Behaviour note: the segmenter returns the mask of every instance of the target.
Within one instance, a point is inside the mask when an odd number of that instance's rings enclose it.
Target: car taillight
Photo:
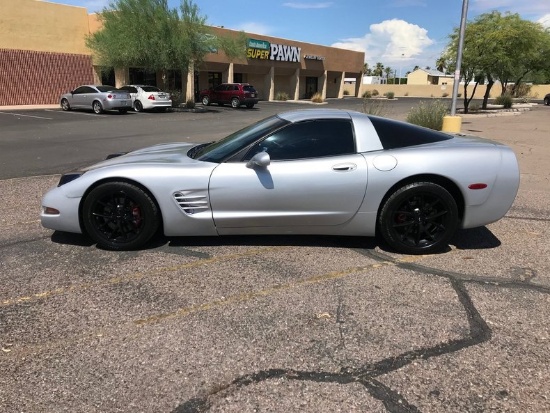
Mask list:
[[[114,95],[112,95],[110,93],[107,97],[108,99],[112,99],[116,96]]]
[[[152,94],[147,98],[150,100],[155,100],[155,96]]]

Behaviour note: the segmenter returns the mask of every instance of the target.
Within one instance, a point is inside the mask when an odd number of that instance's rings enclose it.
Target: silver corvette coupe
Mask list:
[[[106,160],[80,171],[63,175],[57,187],[50,190],[43,198],[41,220],[44,227],[59,231],[88,234],[100,247],[117,250],[142,248],[159,230],[167,236],[192,236],[254,234],[315,234],[361,236],[381,236],[391,248],[400,253],[413,254],[433,253],[446,247],[457,229],[482,226],[501,219],[513,204],[519,185],[519,170],[515,154],[508,146],[471,136],[442,133],[401,122],[350,111],[313,109],[286,112],[262,120],[213,143],[205,144],[174,143],[162,144],[123,154],[109,155]]]

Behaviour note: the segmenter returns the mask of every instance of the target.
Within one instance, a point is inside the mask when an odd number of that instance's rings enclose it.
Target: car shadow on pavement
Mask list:
[[[240,246],[284,246],[361,249],[373,250],[377,247],[386,252],[394,252],[379,237],[370,237],[302,235],[254,235],[232,236],[216,236],[168,237],[161,235],[157,235],[140,250],[167,249],[167,253],[173,248]],[[489,249],[498,247],[502,244],[491,231],[485,227],[464,230],[459,230],[451,240],[450,244],[461,250]],[[96,244],[85,235],[55,231],[51,237],[51,241],[55,243],[77,246],[90,247]],[[449,246],[441,252],[449,252]]]

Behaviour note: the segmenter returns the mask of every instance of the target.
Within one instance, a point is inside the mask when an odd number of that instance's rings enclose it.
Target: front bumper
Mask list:
[[[42,226],[49,229],[66,232],[77,233],[82,233],[79,217],[79,209],[81,198],[68,198],[61,187],[57,187],[50,190],[42,199],[42,211],[40,216]],[[58,211],[58,213],[47,213],[45,208],[52,208]]]

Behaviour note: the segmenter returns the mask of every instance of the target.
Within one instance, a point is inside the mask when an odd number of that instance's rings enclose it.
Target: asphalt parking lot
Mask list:
[[[11,412],[393,412],[550,412],[550,246],[550,142],[549,109],[541,105],[517,116],[465,117],[462,131],[491,138],[512,146],[520,162],[522,183],[515,203],[505,218],[486,227],[458,232],[445,253],[427,256],[408,256],[391,253],[375,239],[330,237],[248,237],[159,239],[146,251],[114,252],[98,249],[85,237],[54,232],[41,228],[38,217],[42,193],[57,182],[59,171],[94,160],[111,151],[183,137],[205,142],[237,129],[239,125],[287,107],[265,104],[252,111],[223,109],[205,113],[107,115],[102,122],[87,113],[63,113],[58,110],[25,112],[18,117],[12,112],[0,116],[0,194],[0,411]],[[394,105],[389,116],[403,118],[404,110]]]

